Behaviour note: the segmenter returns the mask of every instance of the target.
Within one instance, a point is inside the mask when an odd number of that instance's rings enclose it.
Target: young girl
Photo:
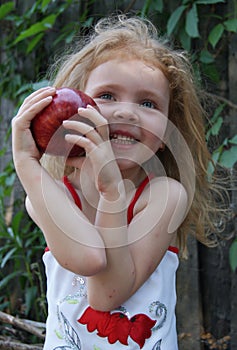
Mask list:
[[[26,205],[29,214],[44,233],[48,246],[43,258],[46,267],[47,283],[48,314],[45,350],[66,349],[97,350],[119,349],[172,350],[178,349],[175,316],[176,293],[175,288],[175,276],[178,265],[178,252],[185,254],[187,233],[194,233],[201,242],[208,243],[208,230],[215,211],[210,199],[210,185],[207,181],[207,168],[209,157],[205,142],[203,122],[203,113],[188,62],[184,55],[169,48],[158,38],[156,30],[150,22],[139,19],[120,16],[116,18],[100,20],[95,27],[95,33],[61,63],[52,87],[42,88],[26,98],[12,124],[13,140],[13,154],[16,171],[27,194]],[[85,123],[70,120],[63,123],[64,128],[76,132],[65,136],[67,142],[81,146],[85,151],[85,156],[64,159],[44,155],[42,160],[29,130],[34,116],[50,103],[57,87],[65,86],[78,89],[93,97],[100,111],[90,106],[78,110],[79,114],[94,123],[94,128]]]

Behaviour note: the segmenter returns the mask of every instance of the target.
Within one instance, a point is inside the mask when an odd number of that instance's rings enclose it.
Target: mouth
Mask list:
[[[134,144],[140,141],[131,135],[126,134],[122,133],[113,133],[111,134],[110,135],[110,141],[113,143],[124,145],[129,145]]]
[[[141,141],[136,137],[139,136],[134,134],[136,133],[132,133],[127,130],[110,130],[110,141],[117,144],[124,145],[132,145],[139,142]]]

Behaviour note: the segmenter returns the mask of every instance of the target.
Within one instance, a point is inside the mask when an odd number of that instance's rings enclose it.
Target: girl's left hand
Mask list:
[[[84,135],[82,137],[75,134],[69,134],[65,135],[66,141],[84,148],[87,157],[76,157],[67,159],[67,165],[80,169],[82,171],[86,161],[90,161],[90,166],[93,170],[95,185],[98,191],[104,195],[108,194],[112,194],[114,190],[118,191],[118,185],[122,179],[120,171],[114,156],[109,137],[109,128],[107,120],[94,108],[88,104],[87,108],[78,108],[78,114],[92,122],[95,126],[95,128],[83,122],[68,120],[63,122],[63,126],[67,129],[73,130],[77,133]]]

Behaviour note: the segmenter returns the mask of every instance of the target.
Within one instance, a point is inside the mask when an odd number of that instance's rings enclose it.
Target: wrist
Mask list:
[[[98,209],[103,211],[107,213],[113,214],[126,210],[126,195],[125,190],[123,185],[123,181],[120,182],[120,183],[114,186],[112,186],[105,191],[104,192],[100,192],[100,204],[98,208]]]

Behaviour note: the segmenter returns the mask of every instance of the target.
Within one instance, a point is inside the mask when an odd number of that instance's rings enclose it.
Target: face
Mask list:
[[[93,98],[97,104],[101,113],[108,121],[110,132],[110,140],[115,156],[119,163],[127,161],[128,163],[133,161],[137,164],[141,164],[157,152],[161,145],[165,132],[168,118],[169,96],[169,83],[160,69],[150,66],[142,61],[133,59],[135,60],[110,60],[96,67],[90,74],[86,85],[85,92]]]

